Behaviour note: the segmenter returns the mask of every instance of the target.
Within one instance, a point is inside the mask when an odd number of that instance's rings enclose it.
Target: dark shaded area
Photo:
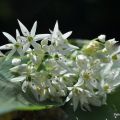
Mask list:
[[[15,36],[15,30],[18,26],[16,19],[20,19],[30,30],[34,21],[37,20],[38,22],[38,26],[39,26],[37,30],[38,33],[47,33],[49,28],[53,29],[56,20],[59,20],[60,27],[62,31],[62,32],[66,32],[70,30],[74,31],[73,32],[73,36],[72,34],[71,38],[76,38],[91,39],[101,34],[105,34],[109,37],[107,38],[111,38],[115,37],[118,41],[120,38],[120,15],[119,13],[120,9],[119,4],[119,0],[118,1],[112,0],[0,0],[0,28],[1,44],[6,43],[7,43],[7,41],[1,33],[3,31],[4,31],[8,32]]]
[[[55,109],[51,109],[39,111],[19,111],[13,112],[0,116],[0,120],[69,120],[68,117],[68,115],[60,108],[53,108]]]

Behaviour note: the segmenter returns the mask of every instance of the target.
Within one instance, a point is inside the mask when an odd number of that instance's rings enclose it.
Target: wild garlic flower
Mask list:
[[[35,49],[39,49],[40,45],[36,42],[43,39],[49,36],[49,34],[39,34],[35,35],[37,26],[37,21],[34,22],[36,23],[34,23],[32,28],[30,32],[28,30],[18,19],[18,22],[22,33],[23,35],[24,36],[20,36],[20,38],[23,42],[24,40],[25,45],[24,43],[23,50],[25,51],[29,49],[31,44],[34,48]]]
[[[20,76],[11,79],[10,81],[13,82],[22,82],[22,91],[25,92],[26,92],[27,87],[29,86],[30,88],[34,88],[35,86],[32,80],[33,80],[35,75],[34,71],[35,71],[33,66],[30,66],[26,64],[23,64],[16,66],[10,69],[11,71],[12,72],[20,74],[18,75]]]
[[[58,22],[59,21],[57,21],[54,27],[54,29],[55,30],[51,31],[51,35],[49,39],[50,43],[51,41],[50,50],[52,49],[52,53],[60,53],[64,55],[70,53],[68,52],[73,51],[77,49],[78,49],[78,47],[70,44],[67,39],[72,33],[72,31],[70,31],[64,34],[63,35],[59,29]]]
[[[11,43],[1,46],[0,45],[0,50],[11,50],[7,56],[6,60],[10,58],[16,51],[18,52],[20,56],[23,56],[24,52],[23,51],[23,44],[21,40],[19,39],[20,35],[18,30],[16,28],[16,39],[9,34],[10,33],[3,32],[3,33]]]

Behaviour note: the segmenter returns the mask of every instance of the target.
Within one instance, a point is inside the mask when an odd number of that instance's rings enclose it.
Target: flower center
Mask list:
[[[33,37],[29,36],[28,39],[29,42],[32,42],[33,41]]]
[[[92,79],[91,78],[91,76],[90,72],[84,72],[83,75],[83,79],[88,80]]]
[[[104,91],[108,92],[109,88],[109,85],[106,83],[104,86]]]
[[[17,42],[15,45],[16,48],[19,48],[20,46],[19,42],[18,44]]]

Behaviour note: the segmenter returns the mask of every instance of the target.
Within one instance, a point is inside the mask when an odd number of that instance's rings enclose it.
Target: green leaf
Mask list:
[[[14,76],[10,73],[9,69],[13,66],[11,64],[11,60],[3,62],[5,61],[1,58],[0,61],[0,114],[4,114],[3,113],[12,111],[17,110],[39,110],[48,109],[53,107],[57,107],[61,105],[62,104],[57,103],[53,103],[46,101],[48,102],[37,102],[34,97],[29,90],[29,92],[27,92],[27,94],[22,92],[20,84],[13,83],[9,81],[11,77],[12,79],[13,77]]]
[[[108,95],[107,104],[108,105],[104,105],[100,107],[97,107],[91,106],[91,111],[85,111],[81,110],[80,106],[78,106],[78,108],[76,112],[74,112],[72,106],[70,104],[66,104],[64,107],[64,110],[68,116],[69,120],[120,120],[120,88],[118,89],[116,89],[116,91],[110,95]]]

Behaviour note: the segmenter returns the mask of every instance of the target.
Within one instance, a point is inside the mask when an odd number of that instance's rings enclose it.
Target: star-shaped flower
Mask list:
[[[32,76],[36,76],[33,74],[35,74],[34,72],[34,68],[33,67],[26,64],[20,64],[22,65],[18,65],[10,69],[10,71],[14,73],[18,73],[20,75],[17,77],[15,77],[10,80],[12,82],[17,82],[15,83],[20,82],[22,82],[22,91],[25,92],[26,92],[26,90],[28,86],[32,88],[33,90],[35,86],[33,82],[33,80],[34,77]]]
[[[24,35],[20,37],[25,43],[23,47],[24,52],[25,51],[29,49],[29,48],[31,44],[34,48],[35,49],[39,49],[40,47],[40,45],[36,42],[38,41],[46,38],[50,35],[48,34],[39,34],[35,35],[37,26],[37,21],[35,21],[32,28],[30,32],[28,30],[18,19],[18,21],[22,34]]]
[[[0,45],[0,50],[11,50],[7,56],[6,60],[10,58],[16,51],[21,55],[19,56],[23,56],[24,53],[22,48],[23,44],[21,40],[19,39],[20,35],[18,30],[16,28],[16,39],[9,34],[10,33],[3,32],[3,33],[11,43],[1,46]]]
[[[59,29],[58,22],[59,21],[57,21],[54,27],[53,31],[49,31],[51,32],[51,37],[50,35],[49,41],[51,41],[51,43],[50,48],[48,52],[52,52],[51,51],[54,53],[59,53],[63,54],[63,55],[68,53],[74,50],[78,49],[79,48],[75,46],[70,44],[67,39],[72,33],[72,31],[70,31],[64,34],[63,35]]]
[[[57,46],[60,44],[62,44],[63,45],[66,40],[72,33],[72,31],[70,31],[64,34],[63,35],[59,29],[58,21],[56,21],[56,23],[54,27],[53,31],[51,31],[52,35],[51,33],[51,42]]]

